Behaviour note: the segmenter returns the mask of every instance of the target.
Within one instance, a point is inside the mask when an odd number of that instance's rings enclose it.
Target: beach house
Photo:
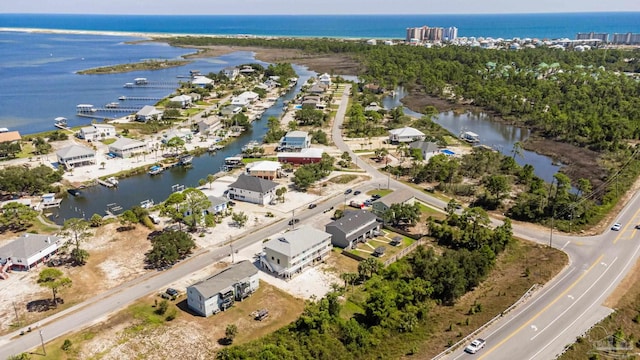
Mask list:
[[[249,261],[246,260],[232,265],[221,271],[205,279],[187,287],[187,304],[190,309],[200,315],[207,317],[230,308],[237,301],[241,301],[252,294],[258,289],[259,285],[258,269]]]
[[[415,197],[409,190],[405,189],[401,189],[390,193],[372,202],[372,212],[378,216],[381,216],[395,204],[404,204],[413,205],[415,202]]]
[[[76,135],[80,138],[89,141],[98,141],[102,139],[111,138],[116,136],[116,130],[114,126],[109,124],[92,124],[91,126],[83,127],[80,130]]]
[[[246,173],[251,176],[258,177],[263,179],[272,180],[278,178],[280,174],[282,166],[280,162],[276,161],[258,161],[251,163],[247,164],[246,169]]]
[[[433,142],[429,142],[420,140],[418,141],[414,141],[409,144],[410,149],[418,149],[420,152],[423,160],[427,161],[433,156],[440,154],[440,146]]]
[[[128,158],[140,154],[147,152],[148,148],[147,143],[142,141],[137,140],[128,138],[120,138],[112,144],[110,144],[108,148],[110,153],[118,157],[123,158]]]
[[[264,243],[263,248],[263,254],[260,259],[262,267],[277,275],[287,279],[301,272],[308,267],[323,261],[330,253],[332,248],[331,239],[331,234],[313,228],[309,226],[303,226],[298,229],[287,232],[276,237]]]
[[[229,189],[228,196],[231,200],[235,200],[258,204],[265,205],[272,201],[275,197],[275,190],[278,184],[272,181],[243,174],[241,174],[235,182],[229,185]]]
[[[153,106],[149,105],[146,105],[139,110],[135,115],[136,121],[145,122],[156,120],[161,120],[163,115],[163,111],[157,109]]]
[[[282,163],[290,163],[296,165],[315,163],[321,162],[325,150],[318,148],[306,148],[296,152],[278,152],[277,157],[278,161]]]
[[[332,244],[341,248],[354,248],[359,242],[366,242],[367,238],[372,238],[381,228],[381,223],[377,221],[377,216],[369,211],[363,210],[345,212],[343,217],[325,225],[325,232],[332,234]]]
[[[394,143],[407,142],[411,142],[419,140],[424,140],[426,136],[423,132],[411,127],[402,127],[404,128],[393,129],[389,131],[389,142]]]
[[[68,169],[72,169],[76,167],[96,164],[96,155],[95,151],[87,147],[78,145],[72,145],[63,148],[57,151],[56,155],[58,163]]]
[[[300,131],[296,130],[287,132],[284,137],[281,138],[279,142],[278,150],[283,151],[299,151],[306,148],[309,148],[311,144],[311,136],[308,132],[304,131]]]
[[[192,103],[192,98],[188,95],[179,95],[169,99],[170,103],[172,103],[179,104],[180,108],[185,108],[189,107]]]
[[[47,261],[64,243],[61,238],[51,235],[42,235],[26,233],[8,243],[0,248],[0,265],[5,269],[27,271],[34,267]]]
[[[213,86],[214,84],[214,80],[204,76],[194,76],[192,80],[191,81],[192,84],[197,87],[204,88],[208,86]]]
[[[318,79],[318,82],[323,85],[328,86],[329,86],[332,84],[331,77],[328,73],[323,73],[325,74],[320,75]]]
[[[235,80],[235,78],[239,75],[240,71],[239,68],[235,67],[227,67],[223,69],[222,72],[229,80]]]

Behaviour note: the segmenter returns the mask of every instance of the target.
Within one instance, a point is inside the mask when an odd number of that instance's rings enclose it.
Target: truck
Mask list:
[[[360,209],[364,209],[365,206],[364,203],[356,201],[352,201],[348,204],[352,207]]]

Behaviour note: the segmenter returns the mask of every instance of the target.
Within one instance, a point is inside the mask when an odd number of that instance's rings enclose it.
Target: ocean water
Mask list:
[[[112,102],[117,102],[120,96],[139,97],[164,97],[170,94],[178,87],[179,77],[189,75],[189,70],[197,69],[204,73],[217,72],[227,66],[255,62],[251,52],[238,52],[214,58],[197,59],[192,63],[184,66],[154,71],[141,71],[103,75],[77,75],[77,71],[90,68],[142,61],[148,59],[177,59],[193,50],[172,47],[161,43],[150,42],[131,44],[126,42],[140,39],[135,37],[11,32],[0,32],[0,78],[2,82],[0,89],[0,126],[19,131],[24,135],[53,129],[54,117],[66,117],[70,126],[89,124],[93,119],[76,116],[76,104],[91,104],[98,108]],[[158,86],[129,89],[122,86],[127,82],[132,82],[135,77],[144,77]],[[139,108],[156,101],[129,101],[121,102],[120,107]],[[122,116],[125,114],[96,113],[97,116]]]
[[[514,14],[452,15],[314,15],[297,16],[287,15],[251,16],[226,16],[204,15],[197,16],[81,15],[68,15],[0,14],[0,27],[13,28],[34,28],[153,33],[236,35],[241,34],[255,35],[369,38],[405,38],[405,28],[427,25],[441,27],[456,26],[459,30],[459,36],[486,36],[508,38],[516,37],[559,38],[574,38],[577,32],[600,32],[615,33],[640,32],[640,12],[620,13],[605,13]]]

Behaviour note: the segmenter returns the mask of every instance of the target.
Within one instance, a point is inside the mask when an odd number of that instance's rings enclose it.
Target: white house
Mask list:
[[[287,132],[284,137],[281,138],[279,144],[278,149],[282,151],[299,151],[303,149],[309,148],[311,144],[311,137],[308,132],[296,130]]]
[[[51,235],[42,235],[26,233],[16,239],[8,243],[0,248],[0,265],[4,268],[15,270],[27,271],[36,266],[47,261],[63,245],[63,241],[59,238]]]
[[[294,275],[301,272],[307,267],[322,261],[329,255],[332,249],[331,238],[331,234],[313,228],[309,226],[304,226],[298,229],[284,233],[264,243],[263,250],[264,252],[260,259],[261,265],[269,271],[285,278],[290,278]]]
[[[231,104],[237,106],[247,106],[255,101],[259,98],[259,94],[256,93],[251,91],[246,91],[237,96],[232,98]]]
[[[332,243],[336,246],[343,248],[355,248],[359,242],[366,242],[367,238],[372,238],[381,229],[381,224],[377,220],[377,216],[369,211],[363,210],[345,212],[343,217],[325,225],[325,232],[332,234]]]
[[[203,88],[207,87],[209,85],[213,86],[214,84],[214,80],[204,76],[194,76],[192,80],[191,79],[191,83],[195,86]]]
[[[220,128],[221,128],[222,123],[220,121],[217,117],[211,117],[209,118],[203,119],[198,122],[197,123],[198,129],[200,134],[214,133],[214,132]]]
[[[173,129],[164,134],[163,133],[161,143],[165,143],[174,138],[177,137],[185,141],[187,141],[191,140],[193,136],[192,132],[188,129]]]
[[[319,83],[327,86],[331,85],[332,81],[331,80],[331,76],[327,73],[323,73],[325,74],[320,75],[318,79]]]
[[[437,143],[422,141],[414,141],[409,144],[410,149],[419,149],[422,156],[423,160],[429,160],[433,156],[440,154],[440,147]]]
[[[229,308],[233,305],[235,301],[241,301],[250,295],[258,289],[259,285],[258,269],[249,261],[246,260],[230,266],[216,274],[192,285],[187,288],[187,304],[190,309],[202,316],[207,317]]]
[[[156,109],[155,107],[150,105],[146,105],[136,113],[136,120],[139,121],[146,122],[152,120],[161,120],[163,115],[163,111]]]
[[[95,141],[107,138],[111,138],[116,136],[116,130],[114,126],[109,124],[92,124],[91,126],[83,127],[79,130],[78,137],[89,141]]]
[[[280,162],[274,161],[258,161],[247,164],[246,169],[246,173],[251,176],[258,177],[264,179],[272,180],[279,177],[282,166]]]
[[[272,201],[275,197],[275,190],[278,184],[272,181],[256,177],[241,174],[235,182],[229,185],[229,189],[228,196],[231,200],[235,200],[265,205]]]
[[[77,145],[72,145],[61,149],[56,152],[57,160],[59,164],[69,169],[76,167],[81,166],[96,164],[95,151],[89,148],[83,146]]]
[[[240,71],[237,67],[227,67],[222,70],[222,72],[228,79],[233,80],[239,75]]]
[[[122,158],[127,158],[146,152],[148,148],[146,143],[142,141],[137,140],[128,138],[120,138],[112,144],[110,144],[108,148],[110,153]]]
[[[169,101],[173,103],[179,103],[182,108],[186,108],[192,104],[192,99],[190,96],[186,95],[177,95],[179,96],[172,97]]]
[[[389,141],[393,143],[404,142],[412,142],[418,140],[425,140],[426,135],[420,131],[414,128],[410,127],[405,127],[403,128],[393,129],[389,131]]]

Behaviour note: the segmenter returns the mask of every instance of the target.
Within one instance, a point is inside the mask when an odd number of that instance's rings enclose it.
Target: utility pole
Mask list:
[[[550,230],[549,247],[552,247],[553,233],[554,224],[555,210],[555,200],[552,209],[551,225]]]
[[[19,326],[20,326],[20,322],[19,318],[18,311],[15,301],[13,301],[13,305],[16,319],[16,325]]]
[[[43,339],[43,332],[41,329],[39,332],[40,336],[42,349],[43,351],[43,355],[46,356],[47,354],[46,355],[46,350]]]

